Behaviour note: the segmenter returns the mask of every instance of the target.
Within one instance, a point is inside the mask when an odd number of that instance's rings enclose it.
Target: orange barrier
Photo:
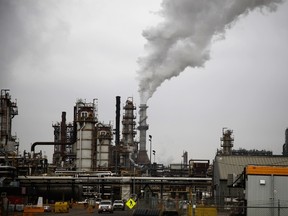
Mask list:
[[[44,207],[29,206],[25,206],[23,212],[23,216],[35,216],[39,214],[40,213],[44,213]]]

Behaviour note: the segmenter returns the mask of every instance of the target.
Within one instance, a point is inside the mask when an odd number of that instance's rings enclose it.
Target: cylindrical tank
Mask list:
[[[76,169],[80,171],[81,170],[92,171],[94,166],[93,165],[93,146],[95,146],[95,141],[93,136],[96,129],[95,124],[97,121],[95,110],[95,106],[94,102],[92,103],[88,103],[84,102],[80,99],[76,104],[76,109],[74,109],[75,114],[74,115],[75,120],[77,123],[77,131],[76,154]]]
[[[59,185],[55,184],[51,184],[48,188],[47,185],[43,186],[36,185],[29,187],[26,188],[27,194],[30,194],[30,196],[41,196],[45,199],[57,201],[62,200],[72,200],[70,199],[78,200],[82,198],[82,190],[81,188],[80,190],[78,185],[64,184]],[[59,187],[61,187],[61,190],[59,190]]]
[[[90,171],[92,167],[92,150],[93,136],[94,124],[90,122],[84,122],[83,124],[79,123],[79,126],[77,130],[77,137],[76,158],[77,156],[76,162],[77,170],[85,170]]]

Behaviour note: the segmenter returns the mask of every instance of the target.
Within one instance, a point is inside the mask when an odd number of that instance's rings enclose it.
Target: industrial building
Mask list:
[[[148,127],[146,123],[146,115],[144,120],[140,119],[140,125],[138,128],[140,132],[140,149],[138,149],[139,142],[135,140],[136,130],[136,117],[135,112],[136,108],[131,97],[127,99],[123,108],[122,131],[120,139],[120,97],[116,96],[116,130],[111,123],[108,124],[98,121],[97,114],[97,99],[90,103],[79,99],[74,107],[74,116],[73,123],[66,123],[66,112],[62,113],[62,121],[53,125],[54,129],[54,146],[53,163],[58,171],[68,170],[75,171],[84,171],[89,172],[102,170],[118,172],[129,172],[134,166],[137,167],[141,165],[148,165],[150,161],[147,155],[146,144],[146,131]],[[114,131],[116,136],[114,145],[113,140],[113,136]]]
[[[288,215],[288,190],[287,186],[288,180],[288,167],[284,166],[274,165],[275,166],[247,165],[244,170],[245,180],[245,191],[246,189],[245,197],[246,205],[247,207],[244,212],[248,216],[259,216],[282,215]],[[266,210],[259,211],[259,207],[265,208]]]
[[[259,208],[264,207],[263,203],[272,197],[266,196],[263,199],[263,195],[257,194],[257,198],[255,190],[258,188],[258,181],[256,185],[252,176],[248,177],[245,173],[245,168],[252,165],[257,166],[265,166],[266,168],[270,166],[280,166],[288,168],[288,157],[284,155],[272,155],[271,151],[260,150],[252,150],[248,151],[243,149],[237,150],[232,149],[234,140],[233,135],[233,131],[228,129],[223,129],[223,135],[221,139],[223,149],[218,151],[213,162],[213,196],[216,204],[224,209],[228,209],[230,210],[235,208],[238,212],[240,205],[240,212],[236,215],[265,215],[267,214],[259,213]],[[284,182],[288,183],[288,179],[285,174]],[[251,208],[244,208],[243,206],[247,207],[248,203]],[[252,208],[254,213],[247,214],[247,212],[251,212]],[[268,175],[273,175],[278,173],[271,173]],[[281,201],[287,202],[287,198]],[[255,200],[254,204],[250,199]],[[254,214],[257,209],[258,209],[258,213]],[[270,191],[275,189],[270,187]],[[252,174],[249,171],[247,174]],[[247,192],[249,187],[249,194]],[[274,215],[268,213],[268,215]],[[258,200],[258,203],[255,201]]]
[[[12,135],[12,120],[17,114],[18,116],[18,109],[16,101],[14,103],[11,99],[11,96],[8,89],[3,89],[1,90],[0,107],[0,117],[1,115],[0,122],[0,151],[1,159],[1,163],[5,161],[3,161],[3,156],[11,157],[12,156],[16,156],[18,152],[19,142],[18,144],[17,137]]]

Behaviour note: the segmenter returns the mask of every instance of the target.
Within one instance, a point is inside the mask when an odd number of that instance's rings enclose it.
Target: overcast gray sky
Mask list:
[[[213,159],[220,146],[221,128],[226,127],[234,131],[235,148],[270,150],[275,154],[281,154],[285,136],[285,130],[288,125],[288,70],[288,5],[287,1],[275,0],[254,1],[250,0],[215,0],[211,1],[171,0],[126,0],[122,1],[110,0],[41,0],[0,0],[0,88],[9,88],[13,100],[17,99],[19,114],[13,120],[13,131],[19,138],[21,152],[25,149],[30,151],[31,144],[37,141],[53,141],[53,131],[52,124],[61,120],[61,111],[67,111],[67,121],[73,121],[73,107],[79,97],[91,103],[94,98],[98,98],[98,111],[99,121],[106,123],[115,122],[116,96],[120,96],[123,105],[128,97],[132,97],[137,107],[145,100],[149,107],[147,111],[149,128],[147,133],[153,136],[152,148],[156,150],[156,161],[160,163],[181,163],[183,151],[188,151],[188,159]],[[41,149],[51,159],[53,149],[51,145]],[[142,93],[140,99],[139,88]]]

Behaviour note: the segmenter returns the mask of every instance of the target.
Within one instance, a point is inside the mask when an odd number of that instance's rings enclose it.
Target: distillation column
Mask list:
[[[223,137],[221,139],[221,147],[223,147],[222,152],[223,155],[230,155],[232,154],[232,150],[234,139],[232,136],[233,132],[234,131],[225,128],[224,127],[222,131]]]
[[[11,97],[9,93],[9,89],[1,89],[0,104],[0,151],[4,151],[6,155],[7,154],[14,153],[17,151],[18,144],[16,141],[16,136],[11,136],[12,130],[12,120],[15,115],[18,115],[18,108],[16,102],[11,102]]]
[[[75,142],[75,136],[74,125],[71,123],[66,124],[66,112],[63,111],[61,117],[61,121],[51,125],[54,129],[54,142],[56,143],[54,146],[53,160],[53,164],[62,169],[63,169],[64,165],[67,169],[69,169],[73,170],[76,156],[72,149],[73,145],[70,144]],[[57,143],[59,143],[62,145],[57,145]],[[67,145],[64,144],[67,143]]]
[[[77,123],[77,131],[76,154],[76,165],[78,172],[83,170],[87,171],[91,171],[95,165],[93,163],[96,149],[95,130],[96,130],[95,125],[97,123],[97,119],[95,99],[92,103],[86,103],[81,100],[77,101],[74,110],[74,119]]]
[[[130,163],[131,163],[136,166],[135,160],[138,148],[137,149],[137,144],[134,140],[135,134],[136,136],[135,125],[136,125],[134,112],[136,109],[135,105],[133,104],[133,100],[132,98],[128,98],[124,107],[123,106],[124,112],[122,123],[122,139],[121,141],[124,152],[123,153],[121,161],[126,167],[130,167]]]

